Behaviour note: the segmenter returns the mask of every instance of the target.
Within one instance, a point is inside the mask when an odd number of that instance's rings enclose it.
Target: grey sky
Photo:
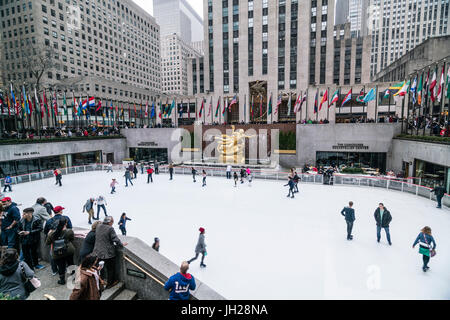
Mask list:
[[[187,1],[203,20],[203,0],[187,0]],[[153,1],[151,0],[133,0],[133,1],[152,15],[153,15]]]

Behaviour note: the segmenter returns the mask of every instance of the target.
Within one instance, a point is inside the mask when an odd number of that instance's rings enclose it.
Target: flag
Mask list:
[[[301,99],[297,107],[297,110],[294,112],[298,112],[301,111],[303,103],[306,102],[307,98],[306,91],[303,95],[303,96],[304,97],[298,96],[302,98]]]
[[[410,83],[410,81],[404,81],[404,83],[401,89],[395,94],[394,93],[394,97],[399,96],[400,96],[404,97],[407,93],[409,89]]]
[[[376,99],[376,89],[374,88],[372,88],[366,95],[363,99],[363,102],[366,103],[367,103]]]
[[[202,97],[202,102],[201,107],[199,113],[199,118],[203,117],[202,116],[202,114],[204,107],[204,100]]]
[[[94,97],[90,97],[88,100],[88,106],[91,107],[95,107],[96,103],[95,104],[95,99]]]
[[[209,111],[207,116],[209,117],[211,115],[212,107],[212,98],[211,96],[209,107]]]
[[[437,98],[438,102],[440,102],[442,97],[442,93],[444,89],[445,83],[445,64],[442,69],[441,78],[440,77],[440,82],[437,94]]]
[[[170,117],[173,109],[175,108],[176,102],[175,104],[175,99],[173,99],[173,100],[167,115]]]
[[[324,94],[320,103],[319,110],[320,111],[322,107],[323,103],[326,103],[324,102],[328,101],[328,90],[326,90]]]
[[[26,93],[24,85],[23,86],[23,99],[24,103],[25,111],[29,116],[30,114],[30,108],[28,103],[28,99]]]
[[[415,105],[417,101],[416,97],[417,91],[417,77],[415,77],[413,83],[411,87],[412,97],[413,105]]]
[[[272,94],[271,94],[268,107],[268,115],[271,115],[272,113]]]
[[[417,90],[417,101],[420,106],[422,105],[422,99],[423,83],[423,73],[420,78]]]
[[[63,103],[64,111],[64,115],[67,115],[68,114],[67,107],[66,94],[64,91],[63,98]]]
[[[253,120],[254,116],[254,97],[252,94],[252,100],[250,108],[251,119],[252,118]]]
[[[295,101],[294,109],[294,113],[297,113],[300,102],[302,98],[301,94],[297,94],[296,103]]]
[[[352,99],[352,89],[350,89],[350,90],[345,97],[342,103],[341,107],[342,107],[348,102]]]
[[[260,107],[260,117],[262,117],[263,113],[262,111],[263,107],[263,97],[261,94]]]
[[[152,119],[156,117],[156,114],[154,101],[152,101],[152,108],[150,118]]]
[[[217,105],[215,115],[215,117],[218,117],[218,113],[220,109],[220,96],[217,103]]]
[[[39,105],[40,107],[41,114],[41,118],[43,118],[43,108],[41,104],[38,96],[36,86],[35,88],[35,97],[36,105]],[[36,110],[37,112],[37,108],[36,106]]]
[[[10,117],[11,113],[10,106],[10,102],[9,98],[5,92],[5,99],[8,109],[8,114]]]
[[[290,93],[288,103],[288,110],[287,115],[290,116],[291,112],[292,97]]]
[[[13,90],[12,83],[10,84],[11,98],[12,100],[14,105],[16,105],[16,101],[15,96]]]
[[[159,107],[160,105],[160,109],[158,117],[161,119],[162,119],[162,104],[160,99]]]
[[[339,99],[339,89],[335,91],[332,97],[331,103],[329,104],[334,105],[332,104],[336,103],[336,106]]]
[[[360,103],[364,103],[365,92],[365,88],[362,88],[359,95],[356,99],[356,101]]]
[[[314,114],[318,113],[318,90],[316,90],[315,100],[314,109]]]
[[[226,97],[225,101],[224,108],[222,112],[222,115],[224,115],[228,107],[228,100]]]
[[[385,92],[383,99],[390,99],[390,95],[391,93],[389,89],[388,88]]]
[[[95,110],[96,114],[102,107],[102,103],[100,99],[99,102],[97,106],[97,109]]]
[[[281,106],[282,101],[282,97],[280,94],[277,100],[276,108],[274,114],[277,114],[279,109],[280,104]]]
[[[231,113],[231,109],[232,105],[233,105],[237,103],[237,96],[235,95],[230,103],[228,107],[228,109]]]
[[[447,75],[447,98],[450,99],[450,67],[449,67]]]
[[[180,107],[178,111],[179,111],[179,118],[181,118],[183,114],[183,101],[181,101]],[[211,98],[212,100],[212,97]]]
[[[148,117],[148,99],[146,103],[145,113],[145,117]]]
[[[137,112],[135,103],[133,103],[134,107],[134,116],[136,120],[136,118]]]
[[[430,95],[432,102],[435,102],[436,98],[435,92],[435,88],[437,83],[436,80],[436,69],[433,74],[429,89],[430,93]]]
[[[43,104],[45,108],[45,112],[46,112],[48,116],[49,114],[49,109],[47,100],[46,95],[45,89],[44,88],[43,95]]]
[[[404,82],[399,82],[401,83],[394,84],[393,86],[389,87],[389,89],[390,93],[395,95],[403,86],[404,84]]]
[[[3,115],[4,101],[3,96],[1,92],[0,93],[0,102],[1,112]]]

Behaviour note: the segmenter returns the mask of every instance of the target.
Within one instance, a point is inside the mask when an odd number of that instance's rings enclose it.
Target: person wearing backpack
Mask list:
[[[25,300],[28,298],[29,294],[25,287],[25,283],[24,278],[31,279],[34,277],[34,273],[27,264],[27,263],[23,261],[19,261],[19,256],[17,250],[13,248],[9,248],[4,251],[2,256],[0,260],[0,294],[7,296],[11,298],[17,298],[21,300]]]
[[[422,269],[424,273],[425,272],[429,269],[428,264],[430,260],[431,257],[435,255],[435,252],[436,244],[431,232],[431,228],[427,226],[422,229],[420,234],[417,237],[412,247],[415,248],[416,245],[419,244],[419,253],[423,255],[423,265]]]
[[[75,249],[72,243],[74,240],[74,233],[71,229],[67,229],[68,220],[64,217],[61,217],[55,230],[51,230],[48,235],[46,240],[46,244],[51,246],[52,256],[57,266],[60,279],[57,284],[63,285],[66,284],[65,277],[66,270],[68,265],[73,265],[73,256],[75,252]]]
[[[12,178],[8,175],[7,175],[4,180],[4,188],[3,192],[7,192],[6,189],[8,188],[11,193],[12,191],[11,185],[12,183]]]

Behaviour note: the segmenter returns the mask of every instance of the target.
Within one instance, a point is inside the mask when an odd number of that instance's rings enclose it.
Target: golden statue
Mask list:
[[[223,134],[220,136],[215,136],[215,140],[218,144],[217,148],[218,154],[219,152],[218,162],[222,163],[226,163],[245,164],[245,138],[251,138],[255,136],[249,136],[245,134],[243,129],[238,129],[236,132],[234,124],[232,127],[232,135],[230,136]]]

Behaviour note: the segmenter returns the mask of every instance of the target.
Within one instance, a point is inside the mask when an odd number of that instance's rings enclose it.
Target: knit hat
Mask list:
[[[200,227],[199,230],[201,233],[205,232],[205,229],[202,227]]]

